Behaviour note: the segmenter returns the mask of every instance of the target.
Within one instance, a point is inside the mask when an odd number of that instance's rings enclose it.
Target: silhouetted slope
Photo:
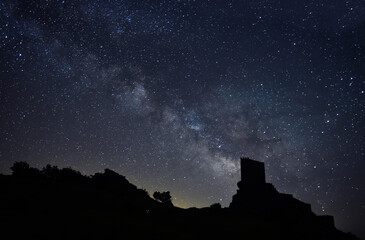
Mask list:
[[[1,239],[127,239],[270,239],[357,239],[351,235],[342,233],[334,228],[327,228],[318,223],[310,225],[302,225],[297,221],[289,221],[285,218],[272,216],[268,218],[251,211],[239,210],[232,208],[220,208],[218,204],[208,208],[199,209],[193,208],[184,210],[152,199],[145,190],[138,189],[124,177],[110,170],[106,169],[104,173],[98,173],[90,177],[83,176],[78,172],[68,168],[64,169],[48,166],[41,171],[22,164],[11,176],[0,175],[0,187],[1,191],[0,206],[1,236],[6,237]]]

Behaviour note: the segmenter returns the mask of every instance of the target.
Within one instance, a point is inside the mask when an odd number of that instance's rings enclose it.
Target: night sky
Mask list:
[[[27,161],[31,166],[40,168],[48,164],[64,167],[69,166],[88,175],[110,168],[127,177],[130,182],[149,191],[171,191],[174,204],[180,207],[202,207],[218,202],[227,207],[237,189],[236,183],[240,180],[239,157],[246,157],[265,162],[267,181],[273,183],[280,192],[290,193],[300,200],[310,203],[315,213],[334,215],[337,228],[365,237],[365,154],[365,2],[360,0],[227,0],[195,1],[75,0],[0,0],[0,172],[10,174],[9,167],[16,161]]]

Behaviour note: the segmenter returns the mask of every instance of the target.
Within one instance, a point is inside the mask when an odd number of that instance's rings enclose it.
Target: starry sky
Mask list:
[[[167,1],[147,0],[143,1],[125,0],[0,0],[0,172],[10,174],[9,167],[16,161],[27,161],[31,166],[40,168],[48,164],[64,167],[69,166],[88,175],[110,168],[125,176],[134,184],[149,191],[170,191],[175,205],[182,207],[202,207],[218,202],[227,207],[235,193],[240,176],[239,160],[242,156],[265,162],[267,181],[273,183],[280,192],[290,193],[300,200],[310,203],[315,214],[334,214],[337,228],[365,237],[361,222],[365,222],[365,111],[365,2],[361,0],[176,0]]]

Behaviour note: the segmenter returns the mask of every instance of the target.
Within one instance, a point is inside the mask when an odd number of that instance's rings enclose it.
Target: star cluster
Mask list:
[[[239,159],[243,156],[265,162],[267,181],[273,183],[281,192],[292,193],[295,197],[311,204],[316,214],[334,214],[338,228],[365,236],[360,223],[365,221],[365,145],[365,105],[365,3],[361,0],[337,1],[291,0],[205,1],[183,0],[172,1],[42,0],[16,1],[6,0],[0,2],[0,99],[0,171],[7,174],[14,161],[26,161],[39,168],[49,163],[63,167],[68,165],[88,175],[108,167],[126,176],[131,182],[152,192],[171,190],[174,204],[181,207],[206,206],[216,202],[228,205],[239,181]]]

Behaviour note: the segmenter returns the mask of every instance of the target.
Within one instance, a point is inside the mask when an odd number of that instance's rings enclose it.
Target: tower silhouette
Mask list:
[[[324,226],[331,228],[334,228],[334,220],[332,216],[318,216],[313,213],[311,209],[311,205],[303,202],[295,198],[290,194],[279,193],[271,183],[266,183],[265,176],[265,167],[264,163],[246,158],[241,158],[241,181],[237,183],[238,188],[237,192],[233,197],[229,208],[238,211],[246,212],[267,218],[280,219],[285,219],[306,224],[319,223]]]

